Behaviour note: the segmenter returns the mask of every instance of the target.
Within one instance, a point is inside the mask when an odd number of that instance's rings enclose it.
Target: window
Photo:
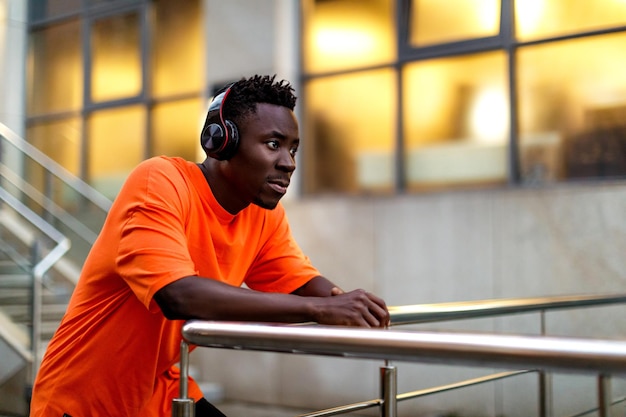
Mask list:
[[[626,33],[616,33],[529,46],[520,49],[518,55],[518,71],[520,150],[522,180],[531,183],[577,178],[616,177],[626,175],[626,71],[626,55],[623,50],[626,43]]]
[[[405,176],[409,189],[418,189],[447,186],[493,183],[504,183],[507,178],[507,141],[509,129],[509,116],[506,73],[506,55],[500,51],[413,62],[404,68],[404,110]]]
[[[305,110],[304,172],[305,192],[345,192],[358,193],[425,190],[455,187],[498,186],[505,184],[535,184],[593,178],[622,178],[626,176],[626,73],[622,70],[626,65],[626,3],[622,0],[587,1],[583,0],[399,0],[393,1],[303,0],[303,70]]]
[[[307,17],[305,22],[304,43],[304,64],[308,73],[327,72],[383,64],[392,62],[396,59],[393,20],[393,2],[389,0],[344,0],[322,1],[306,1]]]
[[[395,130],[394,125],[395,111],[395,73],[389,68],[379,70],[367,71],[356,74],[320,78],[308,83],[305,95],[308,104],[305,124],[308,128],[307,137],[315,139],[303,141],[303,154],[306,158],[304,179],[306,192],[340,191],[345,192],[356,192],[365,190],[378,191],[392,190],[394,185],[394,147]]]
[[[410,36],[410,44],[415,47],[498,35],[500,23],[500,0],[414,0],[411,7]]]
[[[114,198],[129,172],[142,160],[155,155],[165,154],[194,160],[198,157],[199,134],[205,111],[200,0],[177,2],[161,0],[91,0],[87,1],[31,0],[30,43],[28,63],[27,139],[69,170],[85,180],[109,197]]]

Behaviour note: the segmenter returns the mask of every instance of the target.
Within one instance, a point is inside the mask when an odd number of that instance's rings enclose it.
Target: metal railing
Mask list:
[[[610,415],[611,398],[609,388],[611,375],[626,376],[626,342],[560,337],[459,333],[405,331],[335,327],[312,325],[302,326],[249,323],[209,322],[192,320],[185,324],[182,332],[180,397],[173,401],[172,415],[176,417],[192,417],[194,412],[187,390],[189,345],[221,348],[384,360],[386,365],[380,368],[380,398],[300,415],[299,417],[318,417],[335,415],[378,406],[382,417],[397,417],[397,402],[408,399],[533,372],[539,373],[540,397],[538,415],[544,417],[552,416],[549,372],[564,371],[569,373],[594,374],[598,376],[598,416],[605,417]],[[626,299],[626,295],[585,295],[516,299],[487,300],[466,302],[390,307],[391,325],[396,325],[482,317],[492,317],[515,313],[541,312],[543,324],[545,311],[558,309],[596,306],[623,303]],[[456,365],[520,369],[433,388],[401,394],[397,394],[396,369],[389,361],[451,364]]]
[[[7,189],[10,193],[37,212],[47,221],[75,242],[70,257],[77,268],[67,268],[61,275],[75,285],[77,278],[77,273],[97,235],[112,204],[110,200],[88,184],[69,171],[4,125],[0,123],[0,185]],[[24,177],[32,177],[25,181]],[[76,218],[82,216],[82,221]]]
[[[26,232],[18,227],[19,222],[11,220],[11,216],[16,218],[21,217],[38,230],[42,237],[49,239],[52,243],[49,249],[42,247],[41,238],[34,235],[24,239],[29,242],[32,265],[31,269],[32,279],[31,310],[31,336],[30,345],[32,363],[31,368],[30,382],[33,382],[38,369],[38,362],[41,339],[42,307],[42,287],[44,277],[48,270],[65,255],[71,246],[71,241],[57,230],[0,186],[0,199],[3,211],[2,224],[4,228],[12,230],[13,234],[18,235]],[[16,349],[17,354],[22,354],[21,349]],[[11,209],[12,215],[7,212],[7,208]]]

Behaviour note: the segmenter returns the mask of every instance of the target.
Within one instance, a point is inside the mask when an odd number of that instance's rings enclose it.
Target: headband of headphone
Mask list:
[[[229,120],[224,119],[223,111],[226,100],[231,91],[232,85],[227,87],[224,91],[216,95],[210,103],[205,123],[205,127],[201,135],[201,144],[203,148],[208,156],[220,160],[226,160],[231,158],[236,152],[239,142],[239,135],[238,130],[235,124]]]

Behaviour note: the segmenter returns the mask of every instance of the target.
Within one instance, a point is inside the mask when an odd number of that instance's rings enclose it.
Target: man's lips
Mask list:
[[[269,186],[275,191],[281,194],[285,194],[290,183],[290,181],[289,180],[277,179],[269,179],[268,182]]]

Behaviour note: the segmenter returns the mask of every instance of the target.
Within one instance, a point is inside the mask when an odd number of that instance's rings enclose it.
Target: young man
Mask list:
[[[88,257],[62,323],[48,347],[35,383],[31,405],[31,417],[116,417],[170,417],[172,399],[178,396],[179,376],[177,368],[182,324],[188,319],[294,322],[314,321],[323,324],[374,327],[385,327],[390,319],[384,301],[360,289],[344,293],[315,269],[293,239],[280,201],[289,186],[299,142],[298,127],[293,111],[296,99],[289,83],[266,76],[255,76],[235,83],[216,96],[210,107],[200,141],[208,157],[200,165],[177,158],[155,157],[141,163],[129,176],[114,203],[101,232]],[[196,417],[224,415],[204,399],[196,384],[190,383],[190,396],[196,400]]]

